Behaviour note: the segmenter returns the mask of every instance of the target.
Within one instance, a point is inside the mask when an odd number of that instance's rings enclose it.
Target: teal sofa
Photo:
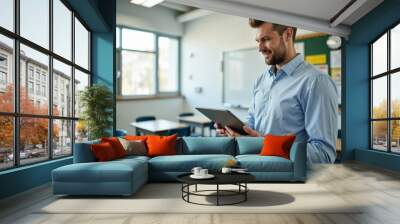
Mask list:
[[[247,137],[232,138],[228,137],[185,137],[177,139],[177,155],[152,157],[140,156],[129,156],[121,159],[105,162],[96,162],[89,145],[99,142],[95,141],[75,144],[74,163],[52,170],[52,185],[54,194],[81,195],[132,195],[143,185],[148,182],[176,181],[176,177],[181,174],[190,172],[193,167],[199,166],[208,169],[212,172],[217,172],[230,160],[236,160],[241,167],[246,169],[256,177],[256,181],[263,182],[304,182],[306,178],[306,144],[302,142],[295,142],[292,146],[289,159],[272,156],[258,156],[263,144],[263,138]]]

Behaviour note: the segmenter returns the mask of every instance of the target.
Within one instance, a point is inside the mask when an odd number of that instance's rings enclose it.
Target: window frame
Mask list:
[[[116,55],[117,73],[119,77],[117,77],[117,100],[132,100],[139,99],[137,100],[154,99],[158,99],[174,97],[181,97],[181,37],[164,33],[149,30],[133,27],[122,25],[117,25],[115,38],[119,37],[119,47],[115,46],[116,51]],[[124,95],[122,95],[122,85],[121,80],[123,74],[122,63],[122,51],[134,52],[145,53],[151,53],[155,55],[155,62],[154,82],[155,93],[153,94]],[[164,37],[174,39],[178,41],[177,58],[178,63],[177,66],[177,91],[166,92],[160,91],[159,78],[159,48],[158,41],[160,37]],[[122,47],[122,29],[128,29],[138,31],[146,32],[154,34],[155,38],[155,50],[153,51],[134,50],[130,49],[126,49]]]
[[[88,75],[89,79],[88,85],[91,86],[93,81],[92,72],[91,50],[92,46],[91,39],[92,35],[92,31],[79,15],[73,9],[66,0],[59,0],[67,9],[71,11],[71,16],[70,20],[72,28],[71,33],[71,59],[67,59],[53,51],[53,31],[54,33],[53,24],[54,19],[53,8],[53,0],[48,0],[49,8],[49,45],[48,49],[27,39],[20,35],[20,0],[13,0],[13,7],[14,12],[13,23],[14,30],[12,31],[0,26],[0,35],[12,39],[13,43],[12,61],[13,62],[11,71],[14,79],[14,99],[13,112],[4,112],[0,111],[0,116],[9,117],[13,118],[13,166],[0,168],[0,172],[4,171],[46,162],[48,161],[57,160],[73,156],[75,139],[75,132],[76,122],[80,118],[75,116],[75,108],[73,107],[71,116],[59,116],[53,115],[53,59],[63,63],[71,67],[71,83],[75,83],[75,69],[76,69]],[[44,92],[48,98],[47,104],[49,109],[46,115],[21,113],[20,108],[20,64],[21,66],[20,47],[21,44],[48,56],[48,83],[45,88],[48,93]],[[39,161],[23,164],[22,165],[20,155],[20,118],[42,118],[47,119],[48,126],[47,145],[48,156]],[[71,121],[71,153],[66,155],[57,156],[53,155],[54,151],[53,142],[53,122],[58,120],[65,121]],[[81,23],[88,32],[88,70],[75,63],[75,18]],[[33,79],[31,79],[29,72],[30,66],[27,62],[26,75],[26,82],[32,80],[35,86],[36,83],[42,83],[41,76],[42,73],[39,74],[39,80],[36,80],[36,69],[33,67]],[[71,100],[72,106],[75,102],[75,89],[73,84],[71,88],[72,93]],[[38,96],[42,96],[41,92]]]
[[[392,89],[391,82],[392,76],[399,72],[400,72],[400,67],[391,69],[391,50],[392,52],[391,43],[391,32],[393,28],[400,25],[400,21],[397,21],[380,34],[368,44],[369,50],[369,84],[369,145],[369,149],[375,151],[383,152],[398,155],[400,152],[392,152],[392,137],[391,133],[392,125],[392,121],[400,121],[400,117],[392,117],[391,104],[392,104],[391,93]],[[373,118],[373,81],[382,77],[386,77],[387,93],[387,104],[386,106],[387,114],[386,118]],[[387,64],[386,71],[382,73],[374,75],[373,72],[373,44],[378,40],[386,34],[387,36]],[[387,135],[386,144],[387,146],[385,151],[374,148],[373,123],[377,121],[386,121]]]

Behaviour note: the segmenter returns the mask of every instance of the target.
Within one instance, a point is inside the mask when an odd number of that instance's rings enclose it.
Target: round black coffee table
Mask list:
[[[217,205],[217,206],[238,204],[247,200],[247,193],[249,190],[246,184],[253,181],[256,179],[253,175],[246,173],[233,173],[225,174],[219,173],[213,174],[215,177],[211,179],[194,179],[190,177],[191,173],[187,174],[178,175],[177,180],[182,183],[182,199],[189,203],[203,205]],[[190,200],[190,196],[216,197],[216,204],[207,204],[197,203]],[[221,203],[221,197],[231,197],[234,196],[241,196],[239,200],[229,203]],[[198,190],[196,185],[216,185],[216,190]],[[237,190],[228,190],[220,189],[220,185],[234,185],[238,186]],[[190,191],[190,186],[195,185],[195,191]],[[215,192],[215,194],[206,194],[204,193]]]

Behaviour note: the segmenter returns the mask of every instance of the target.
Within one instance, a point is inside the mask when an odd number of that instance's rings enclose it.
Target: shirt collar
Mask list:
[[[304,61],[301,54],[300,56],[299,52],[295,57],[281,68],[281,69],[285,74],[289,75],[293,75],[294,70]],[[275,75],[277,72],[276,66],[274,65],[270,67],[269,72],[270,76]]]

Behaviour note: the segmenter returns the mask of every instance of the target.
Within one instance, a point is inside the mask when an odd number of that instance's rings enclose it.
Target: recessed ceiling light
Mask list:
[[[165,0],[130,0],[130,4],[131,3],[144,6],[149,8],[154,6],[164,1]]]
[[[146,1],[148,0],[130,0],[130,3],[136,4],[140,5]]]

